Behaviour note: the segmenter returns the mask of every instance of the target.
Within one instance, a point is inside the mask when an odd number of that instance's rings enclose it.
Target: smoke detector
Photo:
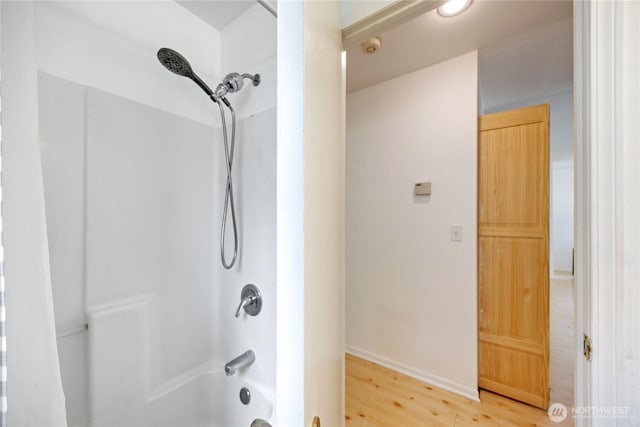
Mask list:
[[[381,43],[381,38],[382,37],[378,36],[365,41],[361,44],[361,46],[363,53],[368,54],[372,54],[376,52],[377,52],[380,47]]]

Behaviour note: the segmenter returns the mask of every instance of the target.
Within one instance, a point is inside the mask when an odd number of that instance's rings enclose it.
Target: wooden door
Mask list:
[[[549,403],[549,105],[542,105],[483,116],[479,122],[479,299],[479,387],[546,409]]]

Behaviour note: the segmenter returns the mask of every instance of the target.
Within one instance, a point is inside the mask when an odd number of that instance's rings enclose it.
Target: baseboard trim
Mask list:
[[[473,401],[480,402],[478,389],[470,387],[454,382],[442,377],[420,371],[400,363],[377,355],[353,346],[347,345],[345,351],[350,354],[359,357],[387,368],[401,373],[418,380],[459,395],[469,399]]]
[[[570,274],[560,274],[557,272],[554,273],[550,275],[550,277],[551,280],[572,280],[576,277]]]

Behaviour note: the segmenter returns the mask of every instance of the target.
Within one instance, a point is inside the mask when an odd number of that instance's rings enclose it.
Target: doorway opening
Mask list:
[[[482,115],[542,104],[550,104],[549,168],[550,172],[549,205],[549,234],[550,238],[549,259],[549,373],[550,403],[561,403],[569,407],[573,404],[574,384],[574,305],[575,283],[573,277],[573,233],[574,229],[573,194],[574,184],[573,157],[573,18],[570,16],[501,41],[480,50],[479,73]]]
[[[347,411],[349,417],[362,418],[349,402],[365,406],[367,398],[351,399],[354,378],[368,383],[373,394],[385,381],[375,382],[362,365],[369,363],[391,370],[391,384],[404,374],[423,383],[476,401],[492,401],[495,395],[477,390],[477,199],[477,120],[482,114],[548,102],[551,112],[551,227],[550,267],[552,279],[564,279],[564,302],[574,305],[571,274],[566,274],[565,251],[554,231],[573,230],[572,212],[556,219],[554,197],[572,204],[573,174],[554,171],[554,162],[570,170],[572,158],[573,59],[572,52],[572,2],[477,2],[456,19],[445,20],[433,11],[380,34],[380,45],[375,54],[364,54],[359,45],[347,47],[346,270]],[[558,385],[551,355],[551,401],[572,403],[573,369],[572,308],[554,305],[554,281],[551,285],[551,354],[557,346],[553,343],[554,313],[559,312],[570,324],[563,329],[568,340],[561,341],[568,356],[568,365],[559,369],[565,376],[564,385]],[[451,82],[473,67],[473,93],[466,98],[464,83]],[[471,110],[472,129],[469,135],[458,133]],[[411,406],[411,395],[404,400],[390,401],[390,409]],[[430,195],[419,195],[414,191],[417,186],[430,189]],[[559,134],[568,145],[557,146],[554,141]],[[572,178],[555,187],[559,175]],[[566,123],[564,129],[555,129],[554,123]],[[564,398],[553,394],[564,387]],[[556,150],[568,148],[559,158]],[[543,411],[540,423],[549,419]],[[466,185],[470,183],[473,190],[468,195]],[[437,416],[451,411],[444,407]],[[356,361],[361,369],[351,368]],[[447,113],[453,104],[455,113]],[[471,270],[471,278],[463,275]]]

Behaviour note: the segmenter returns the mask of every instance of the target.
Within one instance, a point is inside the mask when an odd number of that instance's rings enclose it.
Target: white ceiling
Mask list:
[[[485,106],[507,104],[523,94],[532,95],[551,92],[571,86],[572,76],[572,1],[475,0],[469,9],[457,17],[443,18],[434,10],[381,35],[383,44],[377,53],[370,55],[364,54],[357,45],[347,49],[347,92],[358,90],[375,84],[443,61],[473,50],[479,49],[480,85]]]
[[[178,3],[219,31],[221,31],[227,26],[251,7],[256,4],[256,0],[215,0],[211,1],[195,0],[177,0]]]

